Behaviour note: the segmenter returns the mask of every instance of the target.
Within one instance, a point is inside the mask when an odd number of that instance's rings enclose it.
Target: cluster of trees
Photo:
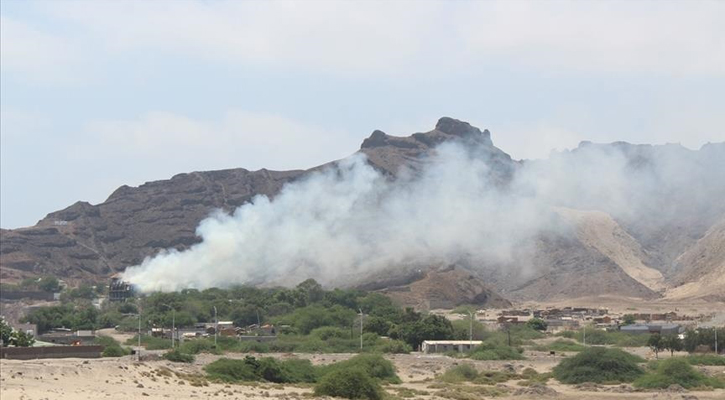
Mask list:
[[[401,340],[416,349],[424,339],[442,340],[454,338],[454,329],[449,319],[435,315],[429,315],[398,307],[387,297],[381,294],[349,289],[324,290],[316,281],[309,279],[292,288],[258,288],[247,286],[239,286],[226,289],[213,288],[202,291],[191,289],[170,293],[155,293],[123,303],[105,303],[100,310],[93,306],[90,300],[95,294],[92,287],[86,286],[71,290],[61,297],[61,305],[37,308],[26,316],[25,321],[36,324],[40,333],[62,327],[74,330],[117,327],[121,330],[134,331],[138,328],[139,311],[143,330],[153,326],[171,327],[172,319],[177,327],[190,327],[197,323],[214,322],[215,312],[219,320],[231,320],[238,326],[246,326],[260,322],[267,322],[287,327],[282,333],[301,336],[308,335],[318,328],[334,327],[359,337],[360,316],[359,309],[364,313],[363,328],[365,333]]]
[[[656,334],[652,334],[649,338],[647,344],[650,349],[655,353],[657,359],[660,351],[669,350],[673,356],[675,351],[681,351],[683,348],[683,342],[677,335],[673,334],[664,335]]]
[[[718,352],[725,350],[722,346],[725,346],[725,329],[721,328],[701,328],[697,329],[690,329],[685,331],[684,338],[680,339],[678,335],[672,334],[665,335],[651,334],[646,345],[650,347],[657,357],[659,352],[667,350],[673,355],[675,351],[680,351],[684,350],[691,353],[698,350],[715,351],[716,347],[716,338]]]
[[[725,352],[725,328],[721,327],[722,328],[706,328],[690,329],[685,331],[682,346],[683,350],[693,353],[700,348],[705,348],[702,350],[715,351],[715,344],[717,338],[717,346],[718,352]]]
[[[2,341],[2,346],[7,347],[11,345],[18,347],[27,347],[31,346],[36,342],[32,334],[29,334],[23,331],[13,331],[12,327],[5,322],[4,320],[0,319],[0,338]]]

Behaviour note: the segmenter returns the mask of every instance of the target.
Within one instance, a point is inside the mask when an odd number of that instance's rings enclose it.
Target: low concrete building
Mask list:
[[[620,331],[624,332],[636,334],[643,334],[647,333],[651,334],[656,333],[663,335],[674,334],[676,335],[680,333],[682,329],[680,325],[676,324],[634,324],[620,327]]]
[[[430,353],[463,352],[470,352],[482,343],[482,341],[456,340],[427,340],[423,341],[421,349],[423,353],[429,354]]]

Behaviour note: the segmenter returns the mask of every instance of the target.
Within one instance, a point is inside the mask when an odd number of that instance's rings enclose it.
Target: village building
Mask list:
[[[677,324],[634,324],[620,327],[620,331],[635,334],[650,334],[657,333],[663,335],[674,334],[676,335],[682,332],[682,327]]]
[[[434,353],[459,352],[459,353],[470,352],[478,346],[482,344],[482,341],[454,340],[424,340],[421,348],[422,352],[427,354]]]

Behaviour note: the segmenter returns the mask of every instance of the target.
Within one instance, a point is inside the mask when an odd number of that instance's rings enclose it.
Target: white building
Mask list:
[[[430,353],[463,352],[470,352],[476,347],[482,344],[482,341],[456,340],[427,340],[422,342],[422,352],[427,354]]]

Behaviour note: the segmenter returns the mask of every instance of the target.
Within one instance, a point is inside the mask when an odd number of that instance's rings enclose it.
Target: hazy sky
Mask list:
[[[99,204],[120,184],[136,185],[190,171],[240,167],[279,169],[305,168],[352,154],[375,128],[397,136],[432,129],[439,116],[451,116],[491,130],[493,143],[516,158],[545,158],[552,149],[574,148],[579,141],[655,143],[678,142],[694,150],[709,141],[725,141],[725,1],[552,2],[368,2],[130,1],[2,1],[0,28],[0,227],[9,228],[31,225],[48,213],[81,200]]]

